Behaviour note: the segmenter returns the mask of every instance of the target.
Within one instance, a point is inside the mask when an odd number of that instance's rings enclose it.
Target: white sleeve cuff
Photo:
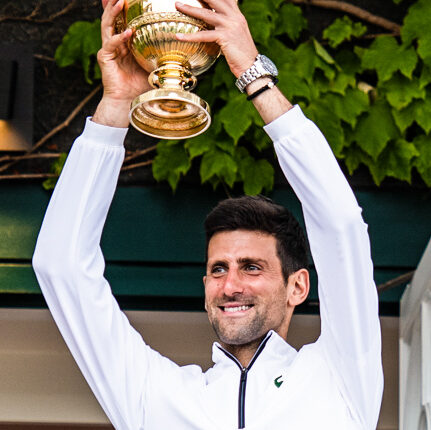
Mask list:
[[[274,142],[278,141],[281,137],[287,137],[292,134],[297,132],[298,128],[310,121],[303,113],[299,105],[295,105],[295,106],[285,113],[268,124],[263,127],[265,131]]]
[[[119,128],[102,125],[92,121],[91,117],[87,117],[84,129],[81,138],[94,143],[102,144],[112,146],[118,146],[122,147],[124,143],[125,138],[129,128]]]

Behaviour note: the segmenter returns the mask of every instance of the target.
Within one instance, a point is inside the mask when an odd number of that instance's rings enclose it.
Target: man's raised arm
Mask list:
[[[273,141],[278,158],[285,175],[301,202],[312,254],[318,275],[322,331],[317,346],[325,357],[349,406],[352,414],[368,430],[376,427],[380,407],[383,384],[381,361],[381,344],[377,294],[373,278],[373,271],[367,227],[361,216],[361,210],[325,138],[314,124],[305,117],[298,106],[293,107],[275,85],[251,99],[266,124],[265,129]],[[179,10],[208,22],[215,29],[190,35],[178,35],[179,40],[218,42],[232,72],[237,79],[253,64],[258,53],[244,19],[235,0],[206,0],[213,11],[177,4]],[[271,77],[260,77],[245,87],[247,94],[254,94],[272,81]]]
[[[53,194],[42,225],[33,259],[33,265],[43,294],[62,335],[92,390],[114,426],[120,429],[140,429],[144,420],[145,381],[150,355],[153,359],[157,355],[145,345],[140,335],[130,325],[126,317],[120,310],[103,275],[105,264],[99,244],[106,216],[113,197],[124,156],[123,142],[127,131],[130,100],[148,88],[147,74],[136,65],[125,44],[131,32],[114,35],[113,26],[115,17],[123,8],[123,0],[111,1],[106,3],[101,25],[103,46],[98,55],[103,77],[104,93],[93,119],[87,119],[83,134],[75,141]]]

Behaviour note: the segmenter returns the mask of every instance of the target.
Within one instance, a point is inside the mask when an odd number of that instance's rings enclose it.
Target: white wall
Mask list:
[[[0,309],[0,422],[102,423],[107,423],[107,419],[98,405],[70,355],[47,310]],[[145,333],[145,339],[152,347],[180,364],[196,363],[207,369],[211,364],[210,350],[214,337],[205,313],[167,312],[127,312],[132,323],[141,333]],[[397,429],[398,415],[398,318],[381,317],[383,336],[383,359],[385,371],[385,389],[383,405],[378,429],[391,430]],[[316,339],[320,329],[320,322],[318,316],[300,315],[294,317],[291,325],[289,342],[297,348]]]

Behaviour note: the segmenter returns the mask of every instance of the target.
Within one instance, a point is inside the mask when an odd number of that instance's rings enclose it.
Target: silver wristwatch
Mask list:
[[[274,63],[267,57],[263,55],[258,54],[255,61],[252,66],[245,71],[236,81],[235,83],[239,90],[244,93],[247,85],[261,77],[266,76],[270,76],[275,77],[278,75],[278,71]]]

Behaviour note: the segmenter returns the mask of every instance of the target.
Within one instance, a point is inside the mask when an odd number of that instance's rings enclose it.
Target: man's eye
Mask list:
[[[252,264],[249,264],[245,266],[245,269],[248,271],[256,271],[260,270],[260,267],[256,265]]]
[[[226,269],[224,267],[220,266],[216,266],[212,268],[211,273],[214,274],[218,274],[225,273]]]

